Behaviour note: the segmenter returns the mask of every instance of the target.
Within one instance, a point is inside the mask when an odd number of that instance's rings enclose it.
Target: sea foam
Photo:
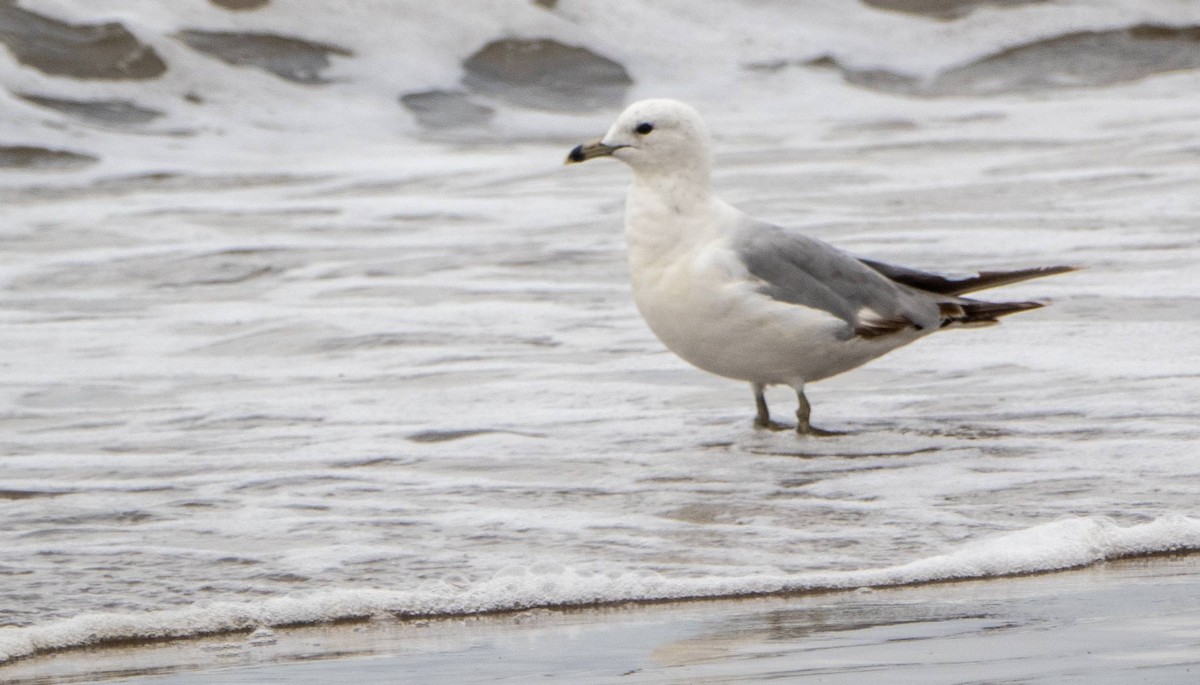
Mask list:
[[[574,608],[614,604],[764,596],[901,586],[1050,572],[1082,567],[1113,559],[1200,550],[1200,519],[1172,515],[1134,526],[1122,526],[1103,516],[1065,519],[971,543],[954,551],[896,566],[863,570],[729,577],[677,578],[650,572],[607,574],[582,573],[555,563],[508,569],[477,585],[441,581],[412,589],[334,589],[248,602],[203,602],[185,608],[137,613],[91,613],[38,626],[0,629],[0,663],[45,652],[116,642],[174,639],[278,627],[360,620],[378,616],[409,618],[470,615],[542,608]]]

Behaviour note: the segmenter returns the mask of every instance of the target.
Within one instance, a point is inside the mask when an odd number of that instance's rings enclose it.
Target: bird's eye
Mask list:
[[[639,134],[644,135],[648,134],[654,130],[654,124],[647,122],[643,122],[638,125],[634,130]]]

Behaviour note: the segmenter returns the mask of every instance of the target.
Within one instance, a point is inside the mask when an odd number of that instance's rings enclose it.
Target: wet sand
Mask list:
[[[115,682],[163,685],[208,685],[242,683],[442,683],[543,682],[736,683],[766,681],[841,683],[988,683],[1003,682],[1184,683],[1200,676],[1200,554],[1119,561],[1062,573],[891,589],[728,601],[675,603],[568,611],[541,610],[485,617],[423,621],[376,620],[360,624],[303,628],[216,638],[70,652],[19,662],[0,669],[0,678],[9,683]]]

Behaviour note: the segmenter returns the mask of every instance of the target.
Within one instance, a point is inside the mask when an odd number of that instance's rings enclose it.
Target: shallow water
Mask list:
[[[427,683],[490,683],[539,678],[584,683],[636,682],[641,683],[819,682],[852,683],[883,677],[890,682],[935,683],[993,682],[1188,683],[1197,665],[1196,571],[1197,557],[1130,560],[1067,573],[919,587],[750,600],[623,607],[585,611],[533,610],[510,615],[409,622],[378,620],[356,625],[272,631],[131,649],[90,650],[87,656],[94,673],[136,676],[118,682],[140,685],[209,685],[217,683],[321,683],[348,676],[361,683],[391,683],[398,672]],[[45,672],[69,673],[81,654],[56,655]],[[325,661],[316,655],[337,650],[337,660]],[[190,674],[184,664],[205,671]]]
[[[5,100],[17,111],[2,142],[96,155],[90,168],[3,170],[0,186],[7,221],[0,236],[0,464],[0,660],[99,640],[209,632],[382,613],[469,613],[497,608],[735,594],[998,575],[1199,546],[1199,287],[1191,272],[1200,257],[1197,153],[1200,71],[1184,71],[1098,88],[922,100],[862,90],[822,67],[755,69],[769,48],[754,44],[708,83],[703,40],[688,79],[651,59],[660,47],[582,39],[608,26],[591,3],[484,11],[464,25],[480,42],[432,51],[387,82],[374,67],[386,62],[384,30],[338,34],[342,16],[314,28],[276,5],[234,14],[211,5],[168,13],[132,1],[117,4],[172,66],[155,87],[69,82],[5,62]],[[619,218],[628,171],[613,162],[561,167],[569,146],[602,133],[613,112],[526,111],[477,87],[468,96],[496,113],[450,131],[425,129],[398,101],[403,94],[470,87],[455,68],[510,24],[622,58],[636,81],[629,97],[680,94],[697,103],[715,131],[719,189],[743,209],[882,260],[947,271],[1072,263],[1086,271],[1007,288],[994,297],[1053,299],[1053,305],[985,330],[946,332],[809,390],[818,424],[850,433],[824,441],[753,430],[750,389],[691,369],[664,350],[642,324],[629,297]],[[202,25],[204,30],[282,33],[349,49],[309,84],[190,52],[172,35]],[[119,100],[164,116],[114,129],[23,100],[30,94],[79,102]],[[960,20],[978,35],[991,16],[998,42],[1020,16],[979,9]],[[382,28],[418,33],[411,20],[365,2]],[[1145,11],[1115,3],[1094,22],[1145,22]],[[788,416],[792,399],[783,390],[769,396],[777,415]],[[878,12],[877,27],[925,20]],[[79,1],[74,23],[101,21]],[[749,8],[728,31],[764,18]],[[1038,3],[1008,12],[1052,12]]]

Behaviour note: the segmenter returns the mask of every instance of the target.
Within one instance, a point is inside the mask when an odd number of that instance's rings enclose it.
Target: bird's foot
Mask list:
[[[847,435],[848,433],[844,431],[836,431],[823,429],[807,424],[802,423],[796,426],[796,431],[799,435],[815,437],[831,437]]]
[[[774,431],[781,431],[790,430],[792,427],[786,424],[780,423],[769,419],[765,421],[755,418],[754,425],[756,429],[760,429]]]

